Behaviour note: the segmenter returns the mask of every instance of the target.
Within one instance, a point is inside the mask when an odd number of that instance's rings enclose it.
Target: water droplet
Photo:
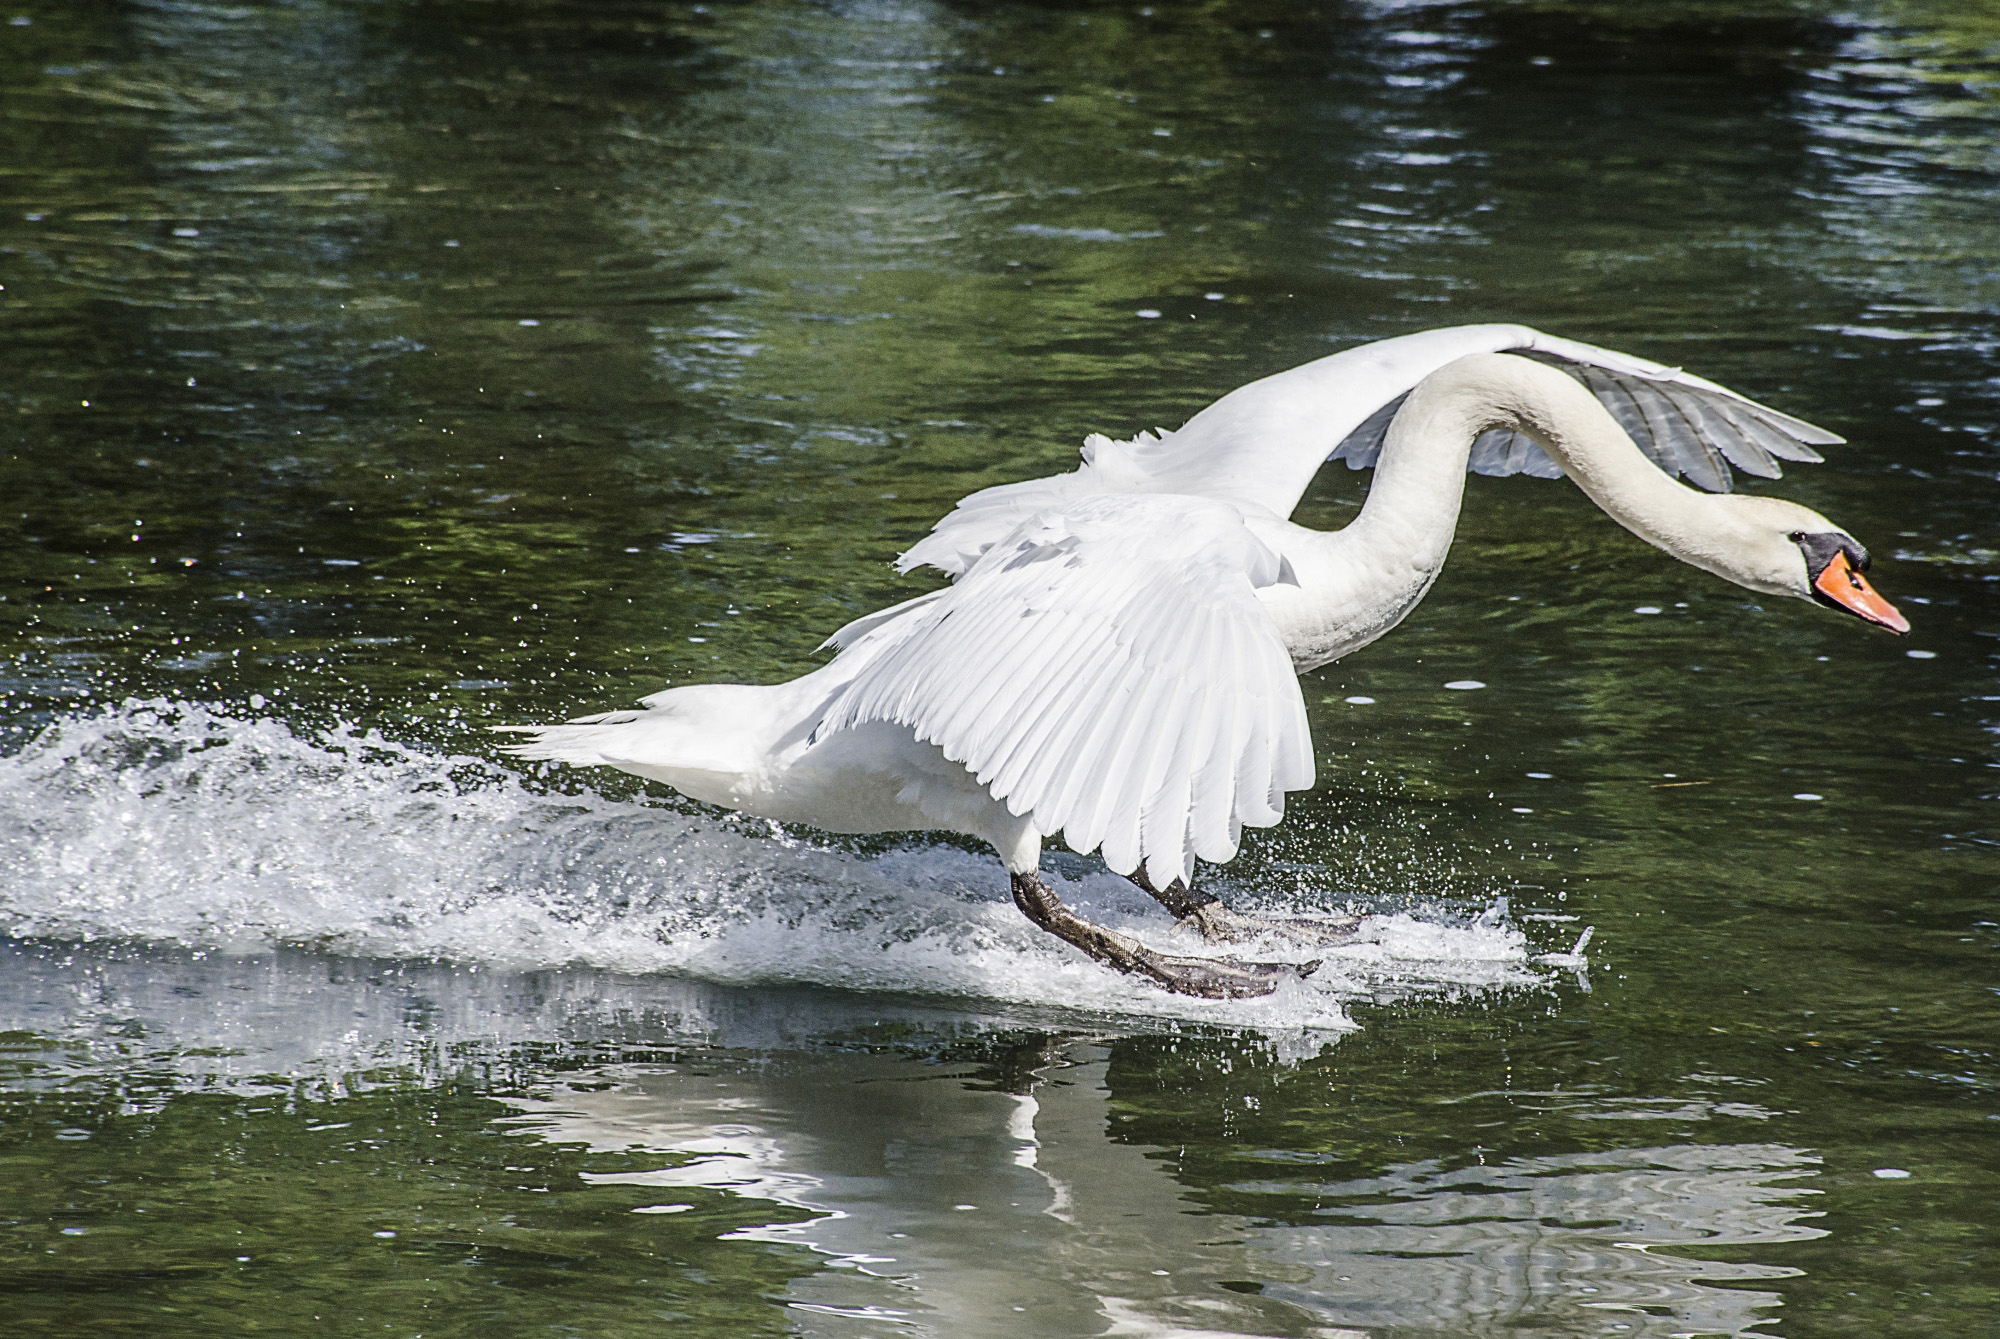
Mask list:
[[[1936,658],[1937,653],[1929,650],[1910,650],[1905,653],[1908,658],[1924,660],[1932,659]]]
[[[1161,311],[1156,309],[1147,308],[1138,310],[1135,315],[1142,319],[1157,319],[1162,315]]]
[[[1225,299],[1226,295],[1221,292],[1207,292],[1202,296],[1209,301],[1221,301]]]
[[[396,1237],[397,1233],[394,1231],[385,1230],[375,1232],[373,1235],[377,1238],[387,1239]]]
[[[1449,690],[1466,691],[1484,689],[1487,685],[1481,681],[1470,679],[1463,679],[1446,682],[1443,687]]]
[[[1343,699],[1344,703],[1355,705],[1372,705],[1376,702],[1375,698],[1363,695],[1353,695]]]
[[[1799,801],[1820,801],[1824,799],[1823,795],[1817,793],[1805,792],[1793,794],[1792,798]]]
[[[1545,772],[1530,772],[1525,774],[1528,778],[1535,779],[1553,779],[1553,774]]]
[[[1658,606],[1647,605],[1633,608],[1633,613],[1641,615],[1657,615],[1663,612],[1662,608]]]
[[[1872,1175],[1879,1179],[1908,1179],[1912,1175],[1909,1171],[1898,1168],[1879,1168],[1873,1170]]]
[[[517,322],[518,326],[527,327],[536,327],[540,324],[539,320],[533,319],[522,319]]]

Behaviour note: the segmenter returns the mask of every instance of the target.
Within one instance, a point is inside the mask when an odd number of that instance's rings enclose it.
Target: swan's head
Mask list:
[[[1813,510],[1781,499],[1726,494],[1703,499],[1723,521],[1695,560],[1695,564],[1759,593],[1807,599],[1905,635],[1911,628],[1904,616],[1870,586],[1863,575],[1871,563],[1866,549],[1853,537]]]

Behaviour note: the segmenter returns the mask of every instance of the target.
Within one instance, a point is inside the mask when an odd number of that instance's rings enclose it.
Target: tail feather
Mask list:
[[[616,727],[636,720],[642,713],[628,710],[603,713],[556,725],[505,725],[489,727],[496,732],[533,736],[529,742],[505,746],[499,751],[525,760],[562,762],[573,765],[613,765],[600,748]]]
[[[606,765],[664,781],[686,791],[679,774],[746,776],[766,765],[774,734],[774,711],[784,706],[787,686],[767,687],[723,684],[685,686],[653,695],[642,708],[617,710],[576,718],[562,724],[493,727],[501,731],[529,737],[503,751],[519,758],[586,766]],[[707,789],[707,779],[693,782]]]

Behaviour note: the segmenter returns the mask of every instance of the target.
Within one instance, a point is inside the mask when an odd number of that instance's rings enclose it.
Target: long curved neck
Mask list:
[[[1391,424],[1365,507],[1347,533],[1361,531],[1372,544],[1411,545],[1441,563],[1455,528],[1470,449],[1480,434],[1492,428],[1513,428],[1531,436],[1601,509],[1641,538],[1677,554],[1702,526],[1701,494],[1674,480],[1650,461],[1591,393],[1569,376],[1532,360],[1501,354],[1477,354],[1456,361],[1419,384]]]
[[[1513,428],[1532,436],[1593,501],[1639,538],[1690,560],[1701,528],[1701,497],[1654,466],[1589,392],[1565,374],[1531,360],[1500,354],[1472,354],[1429,376],[1414,389],[1389,428],[1361,514],[1345,529],[1325,534],[1296,530],[1284,547],[1301,579],[1296,594],[1271,602],[1299,666],[1327,663],[1389,632],[1420,602],[1441,569],[1456,531],[1471,446],[1489,428]]]

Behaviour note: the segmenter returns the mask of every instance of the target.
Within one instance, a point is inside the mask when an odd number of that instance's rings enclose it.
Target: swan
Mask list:
[[[1195,862],[1233,859],[1243,829],[1280,822],[1286,793],[1314,785],[1314,756],[1298,674],[1355,652],[1390,631],[1421,601],[1446,561],[1468,473],[1566,475],[1622,527],[1678,559],[1760,594],[1808,599],[1902,634],[1909,625],[1865,580],[1867,550],[1824,516],[1790,501],[1730,493],[1730,467],[1767,478],[1843,439],[1678,369],[1510,324],[1436,329],[1355,347],[1236,389],[1174,431],[1086,440],[1077,470],[972,493],[898,561],[944,571],[952,584],[848,623],[821,644],[838,652],[826,666],[784,684],[671,687],[628,709],[551,725],[502,727],[531,737],[508,750],[521,758],[618,767],[717,806],[839,833],[942,829],[983,838],[1006,864],[1016,904],[1031,921],[1108,966],[1193,996],[1254,997],[1319,965],[1165,955],[1067,908],[1038,874],[1043,840],[1055,834],[1135,882],[1212,943],[1277,929],[1326,943],[1352,933],[1351,920],[1274,923],[1234,914],[1191,886]],[[1376,473],[1359,514],[1342,530],[1318,533],[1287,520],[1313,475],[1330,457]]]

